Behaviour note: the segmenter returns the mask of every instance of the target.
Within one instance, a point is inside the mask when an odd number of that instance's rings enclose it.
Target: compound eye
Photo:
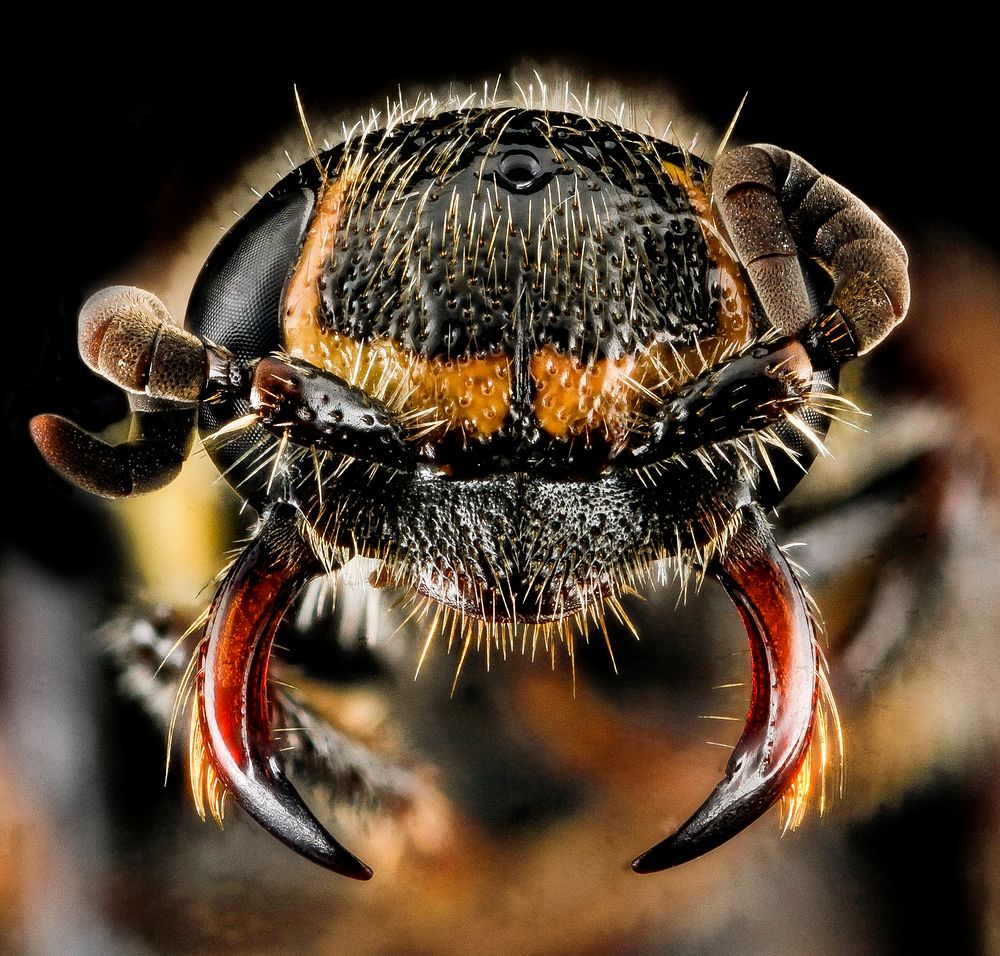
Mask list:
[[[246,363],[277,350],[281,344],[281,303],[284,287],[295,265],[315,202],[314,191],[297,187],[283,193],[267,195],[225,235],[208,259],[193,290],[186,317],[186,328],[204,340],[228,349]],[[243,466],[250,451],[274,440],[259,426],[253,426],[229,443],[210,449],[214,463],[245,496],[253,498],[259,491],[243,483],[249,468]],[[251,409],[245,397],[228,401],[203,403],[198,415],[202,434],[211,434],[228,422],[248,414]]]
[[[497,164],[496,170],[498,179],[505,188],[517,192],[530,192],[540,187],[550,176],[543,172],[542,163],[534,153],[525,149],[510,149],[503,153]]]
[[[296,260],[315,200],[314,191],[302,188],[280,195],[269,194],[229,231],[212,253],[203,268],[193,291],[186,318],[186,328],[203,339],[227,348],[239,358],[249,362],[276,349],[280,346],[280,302],[284,286]]]

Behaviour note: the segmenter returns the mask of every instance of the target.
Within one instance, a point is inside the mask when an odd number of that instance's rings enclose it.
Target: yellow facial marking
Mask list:
[[[674,184],[685,191],[692,209],[698,220],[706,246],[708,256],[714,267],[709,276],[719,283],[721,301],[717,315],[717,333],[700,341],[700,347],[710,364],[714,363],[713,354],[720,355],[734,344],[748,345],[752,337],[751,300],[740,265],[729,253],[716,224],[710,198],[701,185],[694,182],[687,170],[673,163],[663,163],[664,171]]]
[[[635,357],[624,357],[615,361],[604,359],[586,365],[577,358],[561,354],[553,346],[546,346],[533,354],[530,361],[530,373],[535,386],[534,411],[541,427],[553,437],[564,438],[599,430],[612,441],[624,432],[631,411],[636,403],[636,393],[628,384],[629,374],[635,368]]]
[[[532,355],[529,371],[535,386],[534,411],[541,427],[555,438],[569,438],[597,431],[612,442],[619,440],[644,412],[727,355],[748,345],[753,337],[751,300],[739,265],[728,252],[713,219],[710,199],[702,187],[694,182],[686,170],[675,164],[666,163],[663,170],[675,185],[684,190],[701,229],[712,266],[708,280],[719,284],[721,302],[716,317],[716,334],[701,339],[697,345],[676,351],[666,344],[651,344],[634,355],[614,360],[603,359],[586,364],[547,345]]]
[[[286,290],[283,319],[283,337],[285,348],[290,354],[305,358],[309,357],[294,349],[308,346],[308,342],[321,325],[321,302],[319,284],[324,267],[332,252],[342,212],[347,183],[341,179],[326,185],[320,197],[306,236],[300,256]]]
[[[283,344],[288,353],[340,377],[389,405],[409,427],[420,430],[437,423],[439,430],[461,429],[470,437],[487,438],[500,428],[510,409],[510,356],[502,353],[483,357],[459,357],[452,359],[426,359],[385,338],[362,343],[323,327],[319,283],[324,267],[332,252],[348,186],[343,179],[328,185],[321,196],[286,294],[283,322]]]
[[[449,427],[460,427],[469,435],[486,438],[500,428],[510,409],[510,356],[502,353],[482,358],[458,358],[450,360],[412,359],[411,371],[414,387],[414,398],[417,406],[431,406],[449,423]]]
[[[323,327],[319,281],[333,250],[351,184],[346,177],[328,184],[323,190],[286,292],[283,319],[283,343],[287,352],[335,375],[388,404],[410,428],[440,433],[459,428],[466,436],[485,439],[499,430],[510,410],[512,356],[501,352],[489,356],[426,359],[385,338],[362,343]],[[711,279],[721,287],[716,333],[701,340],[697,346],[677,351],[666,345],[653,345],[632,356],[586,363],[547,345],[530,356],[528,370],[535,387],[533,406],[539,425],[551,436],[563,439],[598,432],[611,442],[622,439],[641,411],[732,351],[747,345],[752,337],[751,302],[740,267],[729,254],[714,223],[709,197],[681,166],[666,163],[663,170],[675,185],[684,190],[699,222],[712,266]]]

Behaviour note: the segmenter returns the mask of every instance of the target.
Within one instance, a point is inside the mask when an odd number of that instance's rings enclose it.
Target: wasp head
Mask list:
[[[804,596],[763,517],[811,466],[831,417],[846,404],[836,393],[839,365],[878,343],[907,310],[906,256],[895,237],[859,200],[793,154],[764,145],[729,151],[713,167],[681,147],[594,117],[537,109],[493,106],[400,117],[385,129],[367,129],[292,172],[228,233],[207,262],[189,303],[186,332],[172,327],[161,306],[130,289],[88,304],[81,319],[81,351],[94,367],[135,394],[150,433],[112,450],[52,415],[35,421],[36,440],[56,466],[94,489],[122,495],[148,489],[169,474],[155,452],[177,468],[187,449],[165,422],[190,430],[192,397],[212,456],[231,484],[262,515],[258,534],[222,580],[199,656],[192,747],[196,793],[219,815],[226,792],[289,845],[326,866],[363,879],[371,872],[324,831],[287,780],[267,722],[266,663],[278,623],[304,583],[360,554],[380,563],[371,583],[407,590],[431,619],[427,642],[442,633],[465,654],[471,646],[568,648],[593,626],[607,635],[605,611],[624,619],[621,596],[641,589],[664,567],[719,579],[736,603],[750,635],[754,676],[748,723],[721,784],[682,829],[634,862],[640,872],[678,864],[730,838],[788,791],[801,796],[824,679]]]

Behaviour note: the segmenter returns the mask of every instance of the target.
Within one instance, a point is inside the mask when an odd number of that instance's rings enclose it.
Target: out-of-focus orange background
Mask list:
[[[38,70],[60,63],[61,92],[32,94],[18,139],[24,169],[7,188],[27,205],[27,308],[14,316],[4,421],[9,450],[0,615],[0,950],[16,952],[227,953],[909,953],[925,948],[930,925],[941,929],[954,953],[1000,951],[1000,713],[1000,532],[996,504],[1000,458],[1000,273],[992,167],[981,145],[986,112],[974,42],[962,36],[965,73],[946,73],[935,54],[951,42],[946,31],[907,51],[848,26],[781,47],[719,25],[717,39],[688,30],[619,48],[556,49],[509,10],[497,10],[494,36],[435,41],[432,25],[400,46],[333,28],[205,37],[185,45],[122,31],[48,51]],[[785,537],[807,541],[798,559],[813,571],[849,746],[845,797],[782,839],[773,814],[718,851],[677,871],[639,878],[625,864],[683,820],[720,777],[731,745],[741,724],[700,720],[700,714],[743,715],[745,690],[712,687],[746,679],[744,641],[735,613],[711,587],[675,612],[676,593],[658,590],[633,608],[643,642],[620,638],[616,679],[601,647],[584,649],[575,700],[566,673],[515,658],[488,674],[473,660],[453,701],[448,698],[454,663],[439,650],[413,683],[420,635],[381,635],[379,677],[326,681],[294,672],[323,714],[411,772],[418,784],[408,809],[379,817],[327,807],[334,831],[377,871],[370,885],[351,884],[302,861],[231,810],[224,834],[197,821],[177,769],[163,787],[163,742],[142,709],[118,697],[100,629],[125,605],[149,598],[191,613],[206,573],[239,526],[227,496],[196,457],[180,488],[139,505],[106,506],[64,485],[44,468],[27,438],[27,417],[40,411],[60,411],[97,430],[123,414],[122,398],[82,367],[75,354],[75,314],[85,296],[114,281],[151,287],[178,313],[207,248],[287,165],[276,144],[305,159],[291,88],[297,83],[316,129],[411,90],[478,84],[530,62],[552,83],[569,71],[576,87],[620,83],[625,100],[668,114],[712,144],[749,88],[735,141],[770,141],[794,150],[859,194],[897,229],[912,253],[914,302],[907,324],[844,384],[874,415],[864,434],[834,429],[835,463],[821,462],[785,511]]]

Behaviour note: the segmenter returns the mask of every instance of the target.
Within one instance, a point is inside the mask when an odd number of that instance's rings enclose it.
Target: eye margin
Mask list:
[[[212,252],[201,271],[192,292],[185,319],[185,327],[204,341],[226,348],[240,360],[248,362],[281,348],[280,311],[284,290],[299,255],[316,200],[317,190],[308,180],[309,170],[316,171],[312,163],[293,172],[254,206],[227,233]],[[253,504],[262,503],[266,488],[244,484],[257,455],[250,452],[264,453],[275,438],[259,426],[253,426],[232,441],[208,448],[211,458],[230,484]],[[246,398],[233,398],[226,401],[202,403],[198,424],[203,437],[211,434],[228,422],[251,412]]]

